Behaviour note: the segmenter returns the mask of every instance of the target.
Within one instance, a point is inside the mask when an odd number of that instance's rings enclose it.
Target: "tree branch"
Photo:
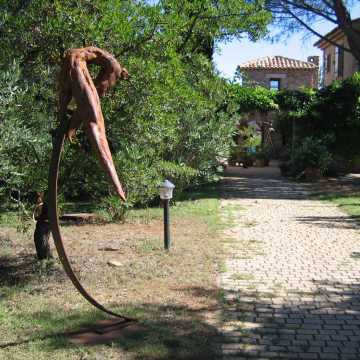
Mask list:
[[[318,37],[337,47],[342,49],[345,51],[352,53],[352,52],[349,48],[342,46],[344,45],[339,44],[323,35],[316,31],[308,25],[301,19],[296,15],[289,9],[284,5],[283,6],[285,11],[286,11],[304,27],[309,31]]]
[[[194,17],[192,22],[191,23],[189,28],[181,45],[179,47],[178,45],[177,52],[179,53],[183,52],[182,51],[185,47],[187,43],[190,39],[193,31],[196,24],[196,23],[200,17],[200,13],[197,13]]]
[[[30,141],[28,142],[27,142],[30,146],[32,149],[34,155],[38,164],[42,163],[41,162],[40,158],[33,143]]]
[[[219,19],[229,17],[235,17],[246,16],[246,14],[232,13],[228,13],[230,14],[223,14],[211,16],[199,16],[200,19],[212,20],[213,19]]]
[[[334,4],[333,4],[326,0],[322,0],[325,4],[326,5],[333,9],[334,11]]]
[[[290,5],[294,7],[295,8],[302,9],[306,11],[309,11],[318,16],[320,16],[333,23],[338,24],[337,20],[331,17],[330,16],[331,13],[329,12],[322,11],[319,9],[317,9],[304,2],[301,5],[300,3],[289,0],[280,0],[283,2],[288,5]]]

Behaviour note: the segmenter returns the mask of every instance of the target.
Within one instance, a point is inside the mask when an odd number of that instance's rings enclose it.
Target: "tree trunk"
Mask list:
[[[50,222],[49,224],[47,205],[45,202],[42,207],[40,216],[37,219],[36,226],[34,234],[34,241],[38,260],[42,260],[52,258],[52,254],[50,248],[49,240],[50,234]]]

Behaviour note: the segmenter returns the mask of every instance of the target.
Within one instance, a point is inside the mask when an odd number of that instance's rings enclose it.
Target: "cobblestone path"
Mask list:
[[[234,224],[226,233],[227,260],[220,280],[224,293],[224,305],[221,333],[221,352],[224,359],[360,359],[360,232],[356,222],[333,205],[309,199],[309,190],[306,185],[288,182],[280,178],[276,168],[266,169],[230,169],[223,185],[223,199],[224,216],[232,216]]]

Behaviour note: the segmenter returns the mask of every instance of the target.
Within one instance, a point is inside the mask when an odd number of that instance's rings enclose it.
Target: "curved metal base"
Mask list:
[[[90,303],[98,309],[110,315],[124,319],[126,321],[137,321],[135,320],[121,315],[107,309],[93,298],[84,288],[76,276],[69,262],[63,243],[60,230],[57,209],[57,194],[59,170],[59,166],[65,138],[65,134],[66,132],[64,128],[65,124],[64,124],[54,131],[52,156],[49,170],[48,185],[48,214],[52,233],[55,245],[61,262],[66,273],[79,293]]]

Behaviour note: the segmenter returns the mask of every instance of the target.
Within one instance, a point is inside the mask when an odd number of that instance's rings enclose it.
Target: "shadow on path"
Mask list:
[[[325,178],[315,183],[307,182],[297,182],[281,176],[277,161],[272,161],[269,167],[253,167],[245,169],[241,167],[228,167],[225,172],[222,184],[224,198],[273,199],[281,199],[298,200],[307,199],[311,196],[325,194],[331,192],[340,193],[344,195],[350,194],[354,192],[360,192],[360,175],[354,174],[336,178]]]
[[[309,224],[328,229],[332,228],[355,229],[360,228],[360,216],[348,216],[345,214],[342,216],[309,216],[299,217],[295,220],[308,224]]]
[[[265,293],[245,291],[227,291],[225,302],[225,329],[222,340],[222,348],[224,356],[240,356],[245,359],[342,359],[360,359],[360,284],[347,284],[336,281],[313,282],[317,287],[316,291],[299,292],[294,291],[287,294],[287,300],[284,304],[282,299],[278,298],[276,291],[272,293]]]
[[[222,183],[222,187],[223,191],[222,196],[227,199],[231,198],[258,199],[286,199],[297,200],[306,199],[310,194],[311,184],[300,183],[288,180],[280,176],[280,171],[275,161],[269,167],[261,168],[254,167],[245,169],[241,167],[230,167],[226,169]]]

